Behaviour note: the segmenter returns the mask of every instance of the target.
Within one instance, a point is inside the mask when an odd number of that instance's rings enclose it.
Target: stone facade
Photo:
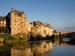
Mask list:
[[[6,17],[7,25],[6,23],[7,28],[11,34],[12,35],[22,33],[26,33],[30,31],[31,30],[29,22],[27,20],[26,16],[23,11],[20,11],[12,9],[11,12],[10,11]]]
[[[31,32],[34,34],[38,34],[44,37],[48,36],[46,35],[51,36],[52,34],[52,27],[47,24],[43,24],[43,23],[39,21],[35,21],[31,23],[32,27],[31,28]]]

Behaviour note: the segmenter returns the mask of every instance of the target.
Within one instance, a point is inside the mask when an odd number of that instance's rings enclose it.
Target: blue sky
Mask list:
[[[58,31],[75,31],[75,0],[0,0],[0,15],[2,16],[6,16],[8,12],[9,12],[11,8],[15,8],[19,10],[21,10],[25,12],[27,17],[30,22],[33,21],[38,20],[46,23],[50,23],[54,29],[56,29]]]

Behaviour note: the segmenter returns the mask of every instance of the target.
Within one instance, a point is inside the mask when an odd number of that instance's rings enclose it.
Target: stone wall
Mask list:
[[[30,25],[28,21],[27,22],[26,14],[25,16],[24,12],[16,10],[12,10],[10,13],[10,15],[8,15],[9,17],[8,21],[10,21],[10,29],[11,35],[13,35],[21,33],[26,33],[30,31],[31,29],[30,30]],[[8,22],[7,21],[7,23],[8,23]]]
[[[33,26],[31,28],[31,32],[35,34],[38,34],[44,37],[48,36],[47,35],[51,36],[52,34],[52,29],[53,28],[49,27],[41,22],[36,21],[31,23]]]

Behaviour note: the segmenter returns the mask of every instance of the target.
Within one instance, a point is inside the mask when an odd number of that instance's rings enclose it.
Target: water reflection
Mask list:
[[[48,41],[40,41],[38,42],[24,42],[20,43],[8,44],[0,45],[0,56],[41,56],[45,55],[45,54],[50,52],[52,49],[52,42]]]

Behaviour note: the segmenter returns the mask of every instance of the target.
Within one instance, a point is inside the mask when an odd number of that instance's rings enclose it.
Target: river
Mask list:
[[[25,42],[11,43],[12,44],[7,43],[3,44],[4,43],[0,43],[0,56],[75,56],[75,45],[71,45],[66,43],[62,43],[60,46],[58,43],[53,43],[50,41],[28,41],[30,42]]]

